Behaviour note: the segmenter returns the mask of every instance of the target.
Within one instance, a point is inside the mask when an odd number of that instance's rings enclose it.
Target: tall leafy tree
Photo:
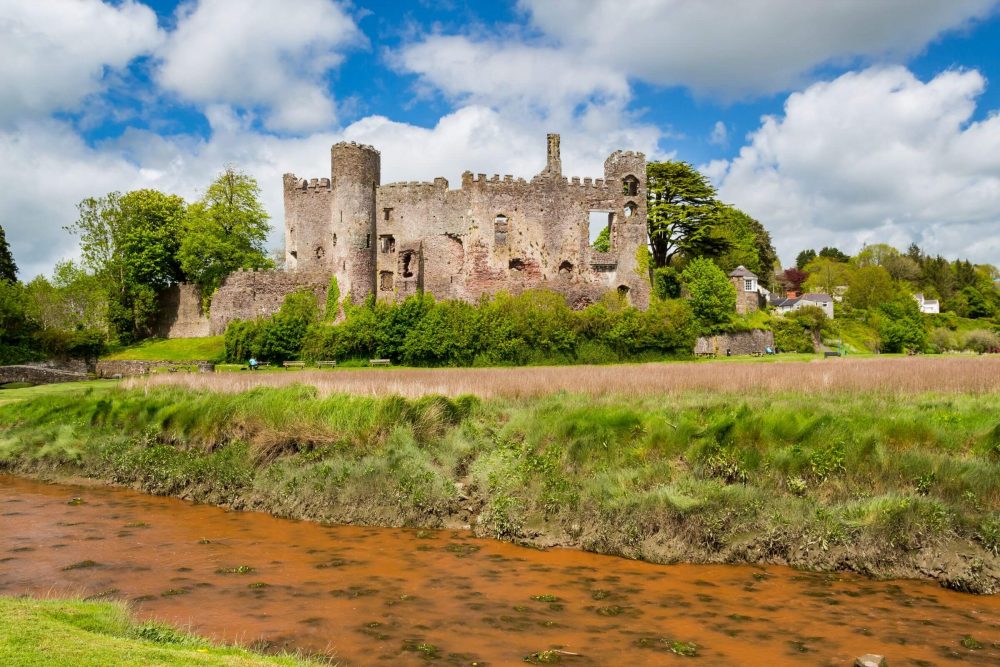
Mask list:
[[[269,268],[273,266],[264,246],[270,228],[268,221],[269,217],[260,201],[260,188],[253,177],[228,167],[209,187],[204,197],[189,207],[178,255],[182,270],[201,290],[204,299],[208,300],[221,283],[225,276],[241,268]]]
[[[846,299],[852,307],[864,310],[873,310],[896,296],[897,290],[892,278],[886,269],[880,266],[870,265],[857,269],[849,278],[849,288],[846,295]]]
[[[16,275],[18,270],[13,258],[9,245],[6,239],[4,229],[0,225],[0,281],[5,281],[11,283],[16,282]]]
[[[112,330],[123,340],[132,340],[146,335],[156,307],[156,293],[171,283],[184,279],[177,258],[182,226],[186,208],[182,198],[147,189],[122,194],[115,192],[99,198],[87,198],[78,205],[79,218],[68,230],[79,235],[84,266],[101,279],[108,293],[108,317]]]
[[[852,269],[849,265],[827,257],[817,257],[807,265],[806,270],[808,277],[803,284],[803,289],[812,292],[826,293],[832,296],[837,293],[838,288],[847,286]]]
[[[722,270],[708,258],[700,257],[692,260],[687,266],[681,276],[682,282],[690,297],[690,305],[693,313],[703,331],[710,331],[730,321],[735,310],[736,300],[736,289]]]
[[[847,262],[850,260],[850,256],[835,247],[825,246],[819,251],[818,256],[820,257],[824,257],[841,262]]]
[[[647,165],[648,229],[654,267],[668,266],[677,255],[689,257],[709,256],[715,257],[728,248],[728,241],[712,233],[718,221],[720,204],[716,198],[716,191],[707,178],[688,163],[678,161],[651,162]]]
[[[817,255],[816,251],[813,249],[806,249],[799,253],[796,258],[796,268],[803,271],[812,261],[816,259]]]

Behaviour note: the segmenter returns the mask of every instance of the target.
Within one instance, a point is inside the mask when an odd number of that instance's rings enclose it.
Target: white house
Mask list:
[[[913,295],[914,299],[918,302],[921,312],[927,314],[939,314],[940,312],[939,300],[926,300],[921,292]]]
[[[797,310],[805,306],[813,306],[821,308],[828,318],[834,319],[834,300],[830,295],[819,293],[806,293],[800,296],[788,298],[779,298],[771,302],[772,306],[778,314],[782,314]]]

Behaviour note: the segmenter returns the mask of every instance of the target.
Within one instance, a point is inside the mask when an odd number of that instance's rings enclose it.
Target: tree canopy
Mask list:
[[[688,257],[717,256],[729,248],[728,240],[713,233],[718,222],[720,204],[716,198],[716,191],[705,176],[688,163],[677,161],[648,163],[647,169],[648,227],[654,267],[668,266],[679,253]]]
[[[260,188],[253,177],[228,166],[209,187],[203,198],[189,207],[178,255],[181,268],[190,280],[198,285],[205,299],[209,299],[225,276],[239,269],[270,268],[274,265],[266,251],[264,244],[270,228],[268,221],[269,217],[260,201]]]
[[[0,281],[5,281],[11,283],[15,282],[18,269],[14,260],[2,226],[0,226]]]
[[[703,331],[712,331],[731,320],[735,309],[737,295],[736,289],[722,270],[708,258],[700,257],[692,260],[686,267],[681,276],[682,282],[690,297],[691,310]]]

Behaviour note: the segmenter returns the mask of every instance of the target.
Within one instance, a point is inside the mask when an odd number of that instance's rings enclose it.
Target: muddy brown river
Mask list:
[[[780,567],[656,565],[568,550],[536,551],[456,532],[330,526],[278,519],[263,514],[234,512],[112,488],[45,484],[0,476],[0,594],[70,595],[131,601],[139,616],[181,625],[221,641],[237,641],[265,649],[283,648],[332,656],[340,665],[523,665],[525,658],[543,651],[560,650],[539,657],[568,665],[852,665],[854,657],[868,652],[885,654],[891,665],[1000,665],[1000,598],[957,594],[925,581],[871,581],[853,575],[806,573]]]

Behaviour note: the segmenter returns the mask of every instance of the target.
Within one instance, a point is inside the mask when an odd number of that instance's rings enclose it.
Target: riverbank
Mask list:
[[[54,481],[78,476],[202,502],[326,522],[390,526],[470,528],[479,535],[540,546],[567,546],[661,563],[774,563],[815,570],[848,570],[875,577],[926,577],[957,590],[990,594],[1000,589],[1000,394],[827,392],[823,394],[760,391],[740,394],[688,391],[632,397],[559,394],[528,398],[320,396],[313,387],[293,386],[227,394],[164,386],[37,395],[0,405],[0,470]]]
[[[239,648],[216,646],[203,639],[159,623],[139,622],[132,617],[126,604],[120,602],[0,597],[0,663],[8,667],[43,665],[50,667],[144,667],[151,665],[186,667],[193,665],[208,667],[304,667],[318,664],[291,657],[275,657],[258,655]]]

